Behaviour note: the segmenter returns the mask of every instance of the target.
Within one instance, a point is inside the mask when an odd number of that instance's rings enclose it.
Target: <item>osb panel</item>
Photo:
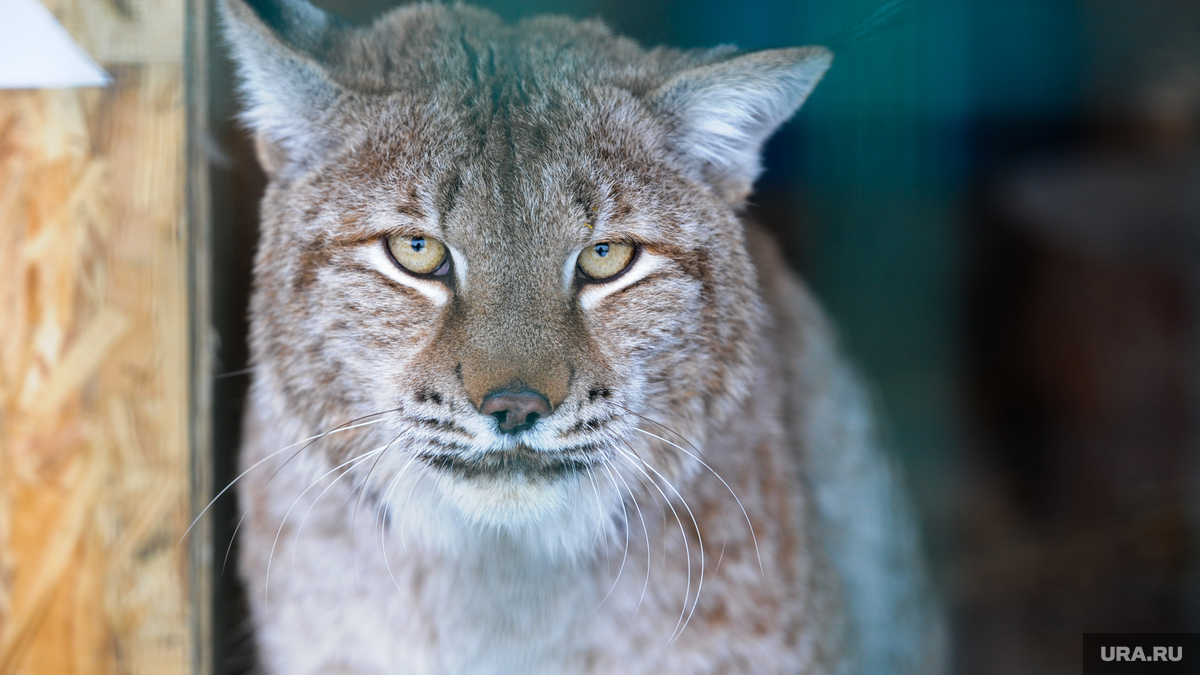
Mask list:
[[[188,556],[180,541],[190,514],[187,433],[187,268],[184,209],[185,123],[180,65],[109,66],[114,82],[108,89],[0,92],[0,397],[0,674],[182,673],[190,671]]]

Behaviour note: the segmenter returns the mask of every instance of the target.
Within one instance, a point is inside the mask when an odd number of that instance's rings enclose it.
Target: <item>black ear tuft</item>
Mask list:
[[[341,20],[304,0],[226,0],[226,4],[231,7],[237,4],[243,4],[248,8],[283,42],[300,51],[312,54],[317,53],[332,30],[337,30],[343,27]]]

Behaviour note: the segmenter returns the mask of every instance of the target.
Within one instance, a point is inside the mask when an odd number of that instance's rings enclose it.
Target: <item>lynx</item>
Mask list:
[[[252,384],[238,486],[243,515],[241,561],[262,668],[279,675],[774,673],[940,673],[939,615],[928,591],[914,527],[893,471],[873,441],[870,408],[820,309],[763,232],[742,217],[765,140],[797,110],[833,61],[821,46],[763,51],[644,49],[595,22],[540,16],[510,26],[483,9],[433,4],[399,7],[366,27],[352,26],[301,0],[224,0],[224,17],[261,163],[268,175],[251,310]]]

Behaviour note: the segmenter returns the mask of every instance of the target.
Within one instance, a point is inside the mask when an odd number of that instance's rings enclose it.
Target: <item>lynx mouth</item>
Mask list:
[[[560,478],[589,471],[600,459],[596,449],[591,447],[576,448],[570,451],[542,452],[522,445],[508,451],[490,452],[480,456],[468,459],[458,455],[435,453],[422,454],[418,457],[432,468],[443,471],[464,479],[519,477],[549,479]]]

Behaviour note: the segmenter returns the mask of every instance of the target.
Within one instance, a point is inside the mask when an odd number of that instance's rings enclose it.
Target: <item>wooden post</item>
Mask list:
[[[202,72],[203,54],[185,59],[185,44],[202,45],[187,34],[204,8],[188,9],[182,0],[45,0],[75,39],[114,77],[107,89],[0,91],[0,675],[138,673],[166,675],[207,672],[204,627],[207,621],[207,550],[203,530],[194,549],[181,539],[199,500],[208,492],[205,457],[191,450],[203,443],[204,379],[193,376],[205,368],[202,334],[192,316],[204,294],[203,166],[189,160],[189,128],[200,128],[187,109],[203,110],[203,97],[188,99],[188,82]]]

